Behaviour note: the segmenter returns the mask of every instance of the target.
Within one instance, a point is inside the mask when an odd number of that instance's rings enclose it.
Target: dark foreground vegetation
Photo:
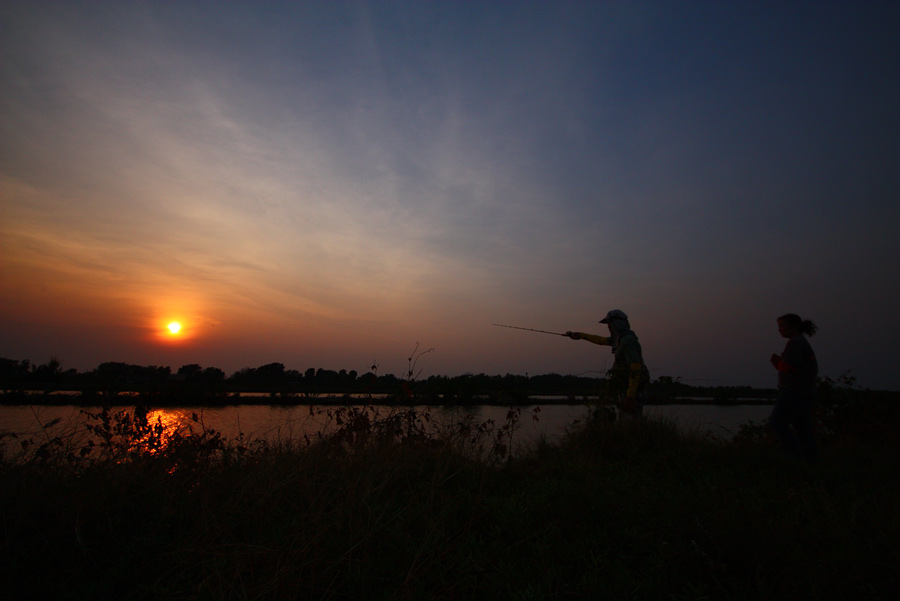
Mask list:
[[[409,408],[373,415],[350,407],[332,408],[339,427],[323,438],[274,442],[229,440],[202,428],[171,433],[147,420],[145,409],[115,413],[104,409],[88,417],[88,438],[49,433],[1,459],[0,474],[0,588],[8,599],[542,599],[896,599],[900,589],[900,442],[897,411],[892,402],[859,404],[840,389],[831,388],[819,416],[822,457],[818,465],[793,464],[751,423],[733,443],[681,435],[669,423],[618,417],[603,407],[559,443],[540,442],[512,458],[507,454],[520,414],[512,408],[505,424],[455,423],[433,430],[427,414]]]
[[[470,374],[421,378],[415,363],[420,356],[413,353],[404,375],[379,374],[376,364],[364,375],[352,370],[307,369],[301,372],[277,363],[242,369],[228,376],[221,369],[193,364],[182,366],[174,371],[169,366],[143,366],[109,361],[88,372],[64,369],[56,358],[37,366],[26,360],[0,359],[0,404],[45,404],[95,406],[114,403],[111,399],[124,393],[135,394],[154,406],[201,405],[211,406],[248,403],[287,404],[305,403],[309,400],[339,402],[347,396],[385,395],[400,404],[452,404],[461,405],[491,403],[524,404],[536,396],[554,396],[564,399],[599,398],[607,392],[608,381],[602,375],[586,376],[551,374],[532,375],[500,375]],[[649,394],[656,404],[694,397],[718,403],[758,401],[770,403],[775,391],[744,386],[691,386],[674,377],[662,376],[651,382]],[[267,393],[259,397],[241,397],[241,393]]]

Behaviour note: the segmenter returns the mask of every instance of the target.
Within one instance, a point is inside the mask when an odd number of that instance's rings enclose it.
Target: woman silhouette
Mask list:
[[[788,341],[781,355],[773,354],[770,359],[778,374],[778,396],[769,421],[769,429],[779,441],[788,456],[813,462],[819,457],[813,430],[812,413],[816,395],[818,368],[816,356],[807,338],[815,334],[818,329],[812,321],[802,319],[797,314],[787,314],[777,319],[779,333]]]

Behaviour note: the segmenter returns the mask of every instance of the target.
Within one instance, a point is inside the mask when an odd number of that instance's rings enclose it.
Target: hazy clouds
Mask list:
[[[282,3],[94,3],[5,3],[2,9],[2,138],[0,142],[1,321],[10,328],[0,344],[0,355],[43,362],[52,354],[83,370],[102,360],[217,365],[228,370],[278,360],[300,370],[309,366],[363,370],[375,355],[398,374],[414,342],[437,348],[428,358],[431,373],[485,372],[578,373],[600,367],[607,355],[570,341],[491,329],[490,322],[511,320],[535,327],[588,330],[611,307],[631,313],[654,373],[730,383],[768,384],[765,357],[782,347],[773,324],[779,314],[793,310],[822,323],[815,342],[827,374],[855,368],[872,386],[898,386],[896,346],[885,333],[900,330],[894,311],[898,180],[897,51],[884,24],[897,16],[893,6],[783,3],[745,5],[645,3],[628,4]],[[138,334],[165,312],[181,311],[205,327],[189,345],[162,348]],[[72,315],[60,306],[84,306]]]

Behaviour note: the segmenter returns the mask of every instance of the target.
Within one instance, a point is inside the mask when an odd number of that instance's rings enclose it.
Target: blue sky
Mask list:
[[[54,355],[67,367],[91,369],[104,360],[179,366],[190,362],[232,370],[278,361],[290,368],[369,369],[402,374],[414,344],[436,349],[420,362],[424,373],[593,373],[611,365],[609,350],[563,338],[493,328],[495,322],[552,330],[604,331],[597,321],[613,307],[629,313],[652,372],[707,384],[773,385],[768,355],[783,348],[774,319],[789,311],[815,320],[821,329],[813,341],[825,376],[852,370],[867,387],[900,389],[897,296],[900,97],[896,2],[594,2],[313,2],[283,3],[127,2],[5,2],[0,9],[0,119],[0,356],[44,362]],[[168,339],[159,332],[173,318],[186,325],[181,340]]]

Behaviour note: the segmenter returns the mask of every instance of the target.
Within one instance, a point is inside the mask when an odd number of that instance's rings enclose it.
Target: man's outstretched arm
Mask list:
[[[595,344],[607,346],[611,346],[611,338],[593,334],[578,332],[567,331],[564,335],[574,340],[585,340]]]

